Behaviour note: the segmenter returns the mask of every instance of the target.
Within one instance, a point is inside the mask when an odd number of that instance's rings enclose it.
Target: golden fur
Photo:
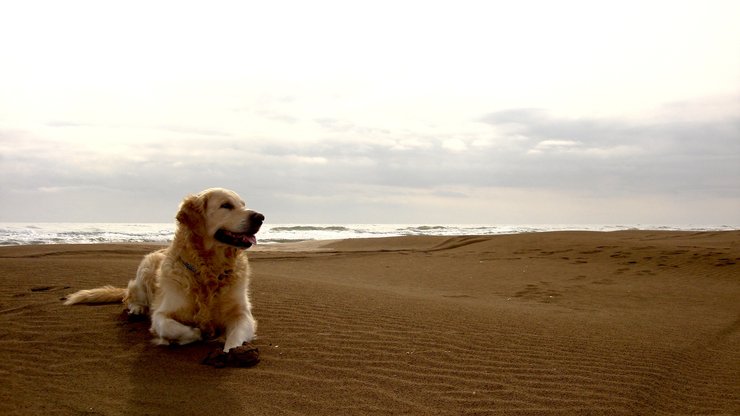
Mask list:
[[[248,292],[249,266],[247,257],[243,250],[256,242],[254,237],[265,217],[249,209],[235,192],[215,187],[184,199],[177,214],[177,229],[172,243],[167,248],[148,254],[139,265],[136,278],[131,280],[126,289],[107,286],[98,289],[82,290],[68,296],[65,305],[82,303],[125,302],[131,315],[149,313],[152,321],[151,331],[157,344],[184,344],[217,336],[225,336],[225,352],[255,338],[256,322],[252,316]]]

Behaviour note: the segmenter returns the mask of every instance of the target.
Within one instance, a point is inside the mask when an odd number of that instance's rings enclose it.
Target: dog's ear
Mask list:
[[[193,234],[198,237],[203,238],[206,232],[205,223],[205,217],[206,203],[205,198],[195,195],[190,195],[184,199],[176,216],[178,223],[189,230]]]

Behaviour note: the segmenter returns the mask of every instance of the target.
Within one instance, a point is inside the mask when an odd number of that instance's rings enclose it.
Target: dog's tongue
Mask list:
[[[240,236],[243,242],[255,245],[257,244],[257,240],[255,235],[242,235]]]

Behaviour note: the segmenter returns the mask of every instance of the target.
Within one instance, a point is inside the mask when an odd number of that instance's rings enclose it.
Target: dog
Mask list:
[[[139,265],[135,278],[129,282],[127,288],[118,288],[111,286],[79,291],[68,296],[64,305],[124,302],[130,315],[150,314],[153,343],[160,345],[178,344],[182,345],[205,339],[224,338],[224,353],[253,340],[256,335],[257,322],[252,315],[248,288],[250,270],[245,250],[256,243],[256,235],[265,220],[264,215],[247,208],[245,203],[235,192],[220,188],[213,188],[185,197],[176,216],[177,226],[172,243],[166,248],[147,254]]]

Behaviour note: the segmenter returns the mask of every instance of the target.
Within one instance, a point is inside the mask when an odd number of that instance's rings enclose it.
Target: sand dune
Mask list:
[[[0,414],[345,414],[740,414],[740,232],[694,233],[629,231],[609,233],[565,232],[486,237],[409,237],[301,243],[260,247],[250,253],[253,270],[252,291],[262,361],[257,367],[216,369],[199,363],[216,345],[204,343],[175,348],[151,346],[147,321],[128,321],[120,305],[63,307],[60,298],[72,291],[109,284],[123,285],[134,275],[140,257],[156,246],[121,245],[29,246],[0,248],[0,376]]]

